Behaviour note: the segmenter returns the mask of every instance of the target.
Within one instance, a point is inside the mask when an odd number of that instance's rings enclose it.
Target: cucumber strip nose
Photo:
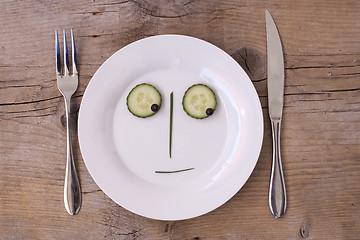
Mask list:
[[[171,92],[170,97],[170,121],[169,138],[169,155],[171,159],[172,153],[172,134],[173,118],[173,92]]]

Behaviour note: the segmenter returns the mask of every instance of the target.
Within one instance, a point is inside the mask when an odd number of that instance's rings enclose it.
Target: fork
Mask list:
[[[75,45],[73,32],[71,28],[72,56],[72,75],[70,75],[69,68],[69,64],[65,30],[63,30],[64,40],[64,64],[62,72],[60,53],[58,36],[57,29],[55,32],[56,65],[57,85],[59,90],[64,97],[65,105],[66,122],[67,144],[67,153],[66,166],[64,188],[64,199],[65,207],[67,211],[70,215],[74,215],[78,213],[80,209],[82,200],[81,199],[81,192],[80,185],[75,166],[74,161],[72,147],[71,133],[70,122],[70,107],[71,97],[75,92],[78,86],[78,76]]]

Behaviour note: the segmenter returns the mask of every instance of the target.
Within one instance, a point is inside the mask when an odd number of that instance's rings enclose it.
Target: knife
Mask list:
[[[269,115],[271,122],[273,146],[272,166],[271,171],[269,191],[269,204],[271,212],[275,218],[279,218],[285,213],[286,207],[286,191],[281,161],[280,148],[280,132],[282,116],[284,95],[284,61],[282,47],[279,34],[274,21],[269,12],[265,9],[267,40],[267,76],[268,98]]]

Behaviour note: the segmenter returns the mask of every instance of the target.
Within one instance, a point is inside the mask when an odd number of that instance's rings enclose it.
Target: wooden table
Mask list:
[[[117,1],[112,0],[46,1],[17,1],[5,0],[0,3],[0,157],[0,239],[236,239],[360,239],[360,2],[355,0],[335,1],[318,0],[290,1],[192,1],[147,1],[139,0]],[[228,202],[214,211],[196,218],[182,221],[160,221],[148,219],[129,212],[109,199],[97,186],[86,169],[77,142],[74,151],[82,188],[83,203],[80,213],[75,216],[68,216],[63,203],[63,188],[66,148],[63,100],[56,86],[54,50],[54,29],[73,28],[76,38],[80,78],[80,84],[71,107],[73,117],[77,115],[84,91],[91,78],[100,65],[117,50],[134,41],[150,36],[169,33],[190,35],[207,41],[221,48],[235,58],[247,72],[257,90],[263,109],[265,125],[263,147],[256,167],[245,186]],[[283,218],[275,219],[270,213],[268,205],[268,189],[272,150],[271,135],[268,116],[267,95],[265,9],[269,10],[278,26],[284,47],[286,73],[284,114],[282,132],[282,152],[288,200],[287,212]]]

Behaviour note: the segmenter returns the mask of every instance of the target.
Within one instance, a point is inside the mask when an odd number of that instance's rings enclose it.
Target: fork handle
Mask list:
[[[81,205],[81,192],[80,185],[75,166],[73,156],[71,136],[70,119],[70,101],[71,97],[64,97],[65,101],[66,124],[67,138],[67,155],[65,175],[64,190],[64,199],[65,207],[67,211],[70,215],[74,215],[78,213],[80,209]]]
[[[270,178],[269,197],[269,204],[271,212],[275,218],[281,217],[285,213],[286,207],[286,193],[285,184],[282,167],[281,161],[280,148],[280,136],[281,118],[271,118],[272,135],[273,143],[273,154],[271,174]]]

